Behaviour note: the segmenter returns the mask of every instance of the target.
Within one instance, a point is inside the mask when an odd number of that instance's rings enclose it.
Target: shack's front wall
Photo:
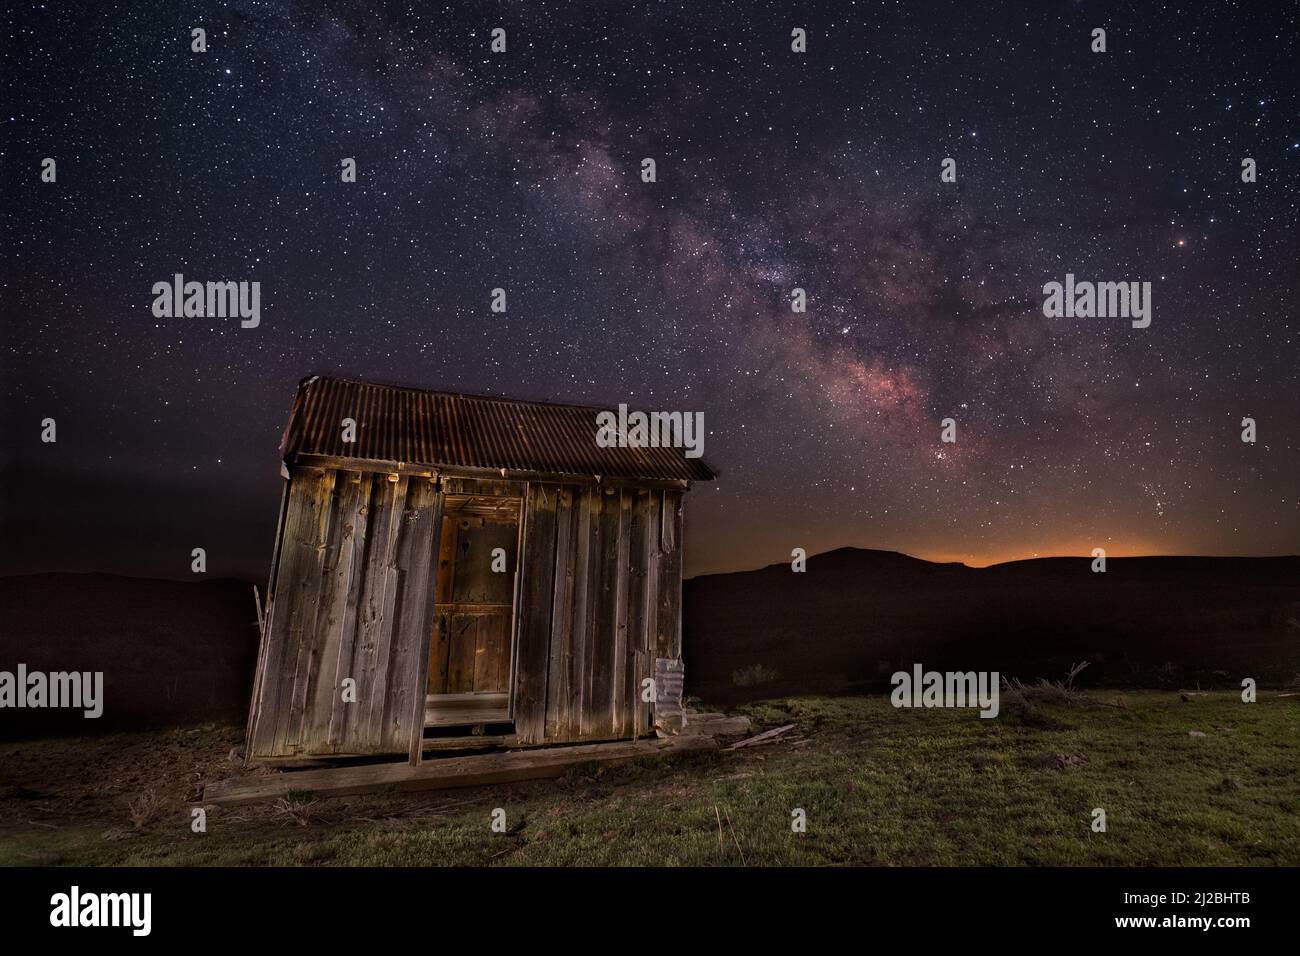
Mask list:
[[[402,475],[396,482],[381,474],[313,468],[292,469],[270,593],[250,719],[249,754],[255,757],[356,754],[407,753],[423,721],[423,688],[433,610],[432,587],[440,524],[441,495],[434,479]]]
[[[249,752],[252,757],[404,753],[420,745],[433,616],[443,494],[518,494],[524,501],[513,656],[512,704],[515,730],[522,744],[629,738],[653,731],[653,705],[642,701],[641,682],[656,675],[656,660],[681,658],[682,490],[487,481],[402,475],[395,483],[385,474],[297,466],[291,473],[250,720]],[[356,681],[347,698],[344,679]]]

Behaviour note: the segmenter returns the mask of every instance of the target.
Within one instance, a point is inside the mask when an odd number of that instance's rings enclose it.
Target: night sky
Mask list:
[[[210,575],[266,573],[281,485],[276,449],[298,379],[314,373],[480,394],[705,413],[704,459],[721,474],[687,499],[687,573],[747,568],[848,544],[974,564],[1050,554],[1274,554],[1300,551],[1300,102],[1300,18],[1291,4],[1029,3],[695,3],[301,4],[277,2],[10,5],[4,14],[2,190],[3,571],[94,570],[188,578],[191,548],[207,548]],[[152,285],[179,272],[189,279],[261,282],[261,326],[243,330],[238,319],[154,318]],[[1078,279],[1153,283],[1151,328],[1116,318],[1044,318],[1044,283]],[[191,27],[207,30],[208,53],[191,53]],[[507,289],[507,313],[489,310],[492,288]],[[493,27],[508,31],[505,54],[489,51]],[[343,158],[357,159],[357,183],[340,182]],[[1258,442],[1241,441],[1243,416],[1257,419]],[[957,183],[939,181],[943,158],[957,160]],[[956,444],[939,442],[945,417],[957,420]],[[57,160],[57,182],[41,182],[42,158]],[[793,288],[807,290],[808,312],[791,312]],[[1242,158],[1257,161],[1258,182],[1242,183]],[[41,442],[43,418],[57,420],[57,443]],[[793,28],[807,30],[807,53],[791,51]],[[1090,52],[1095,27],[1106,29],[1107,53]],[[644,157],[656,159],[657,183],[641,182]]]

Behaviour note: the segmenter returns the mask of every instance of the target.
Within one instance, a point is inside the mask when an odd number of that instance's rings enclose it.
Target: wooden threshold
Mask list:
[[[531,750],[445,758],[424,762],[417,766],[402,762],[236,777],[206,785],[201,803],[228,806],[256,803],[305,792],[321,796],[337,796],[375,792],[383,790],[416,791],[481,786],[525,780],[558,777],[572,767],[588,763],[610,763],[678,753],[716,750],[719,745],[715,739],[704,735],[598,744],[548,747]]]
[[[505,749],[514,749],[520,746],[517,735],[513,734],[440,736],[423,738],[422,751],[426,759],[432,759],[428,755],[455,751]]]
[[[509,722],[509,692],[497,692],[486,692],[430,695],[426,695],[424,727],[444,727],[503,723]]]

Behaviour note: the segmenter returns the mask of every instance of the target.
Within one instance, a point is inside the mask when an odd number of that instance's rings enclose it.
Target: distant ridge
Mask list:
[[[684,642],[689,692],[717,702],[774,695],[877,689],[887,685],[889,673],[916,664],[993,670],[1027,679],[1062,676],[1073,661],[1089,660],[1088,681],[1119,686],[1172,686],[1181,681],[1237,687],[1243,675],[1280,684],[1300,677],[1300,556],[1251,557],[1157,556],[1108,559],[1106,573],[1093,574],[1090,557],[1031,558],[978,568],[955,562],[936,563],[895,552],[846,547],[808,557],[806,572],[794,573],[787,561],[750,571],[698,576],[684,583]]]

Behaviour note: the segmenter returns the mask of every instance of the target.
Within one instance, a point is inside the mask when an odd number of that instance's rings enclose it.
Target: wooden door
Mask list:
[[[439,574],[427,690],[429,694],[507,693],[510,683],[513,598],[518,539],[518,518],[501,518],[461,512],[444,517],[440,549]]]

